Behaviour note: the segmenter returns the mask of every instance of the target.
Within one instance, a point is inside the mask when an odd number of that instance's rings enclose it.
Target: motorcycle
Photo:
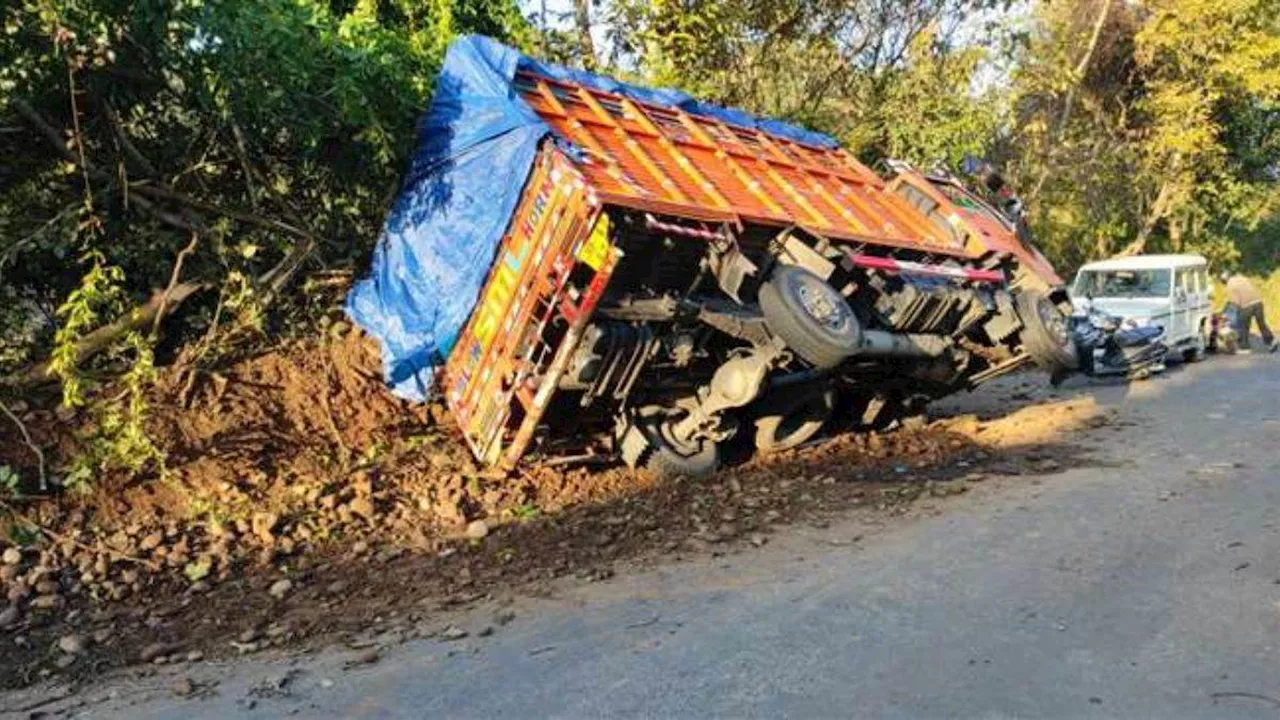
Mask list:
[[[1163,326],[1140,324],[1089,308],[1084,312],[1073,315],[1070,321],[1070,329],[1077,348],[1082,373],[1095,377],[1119,376],[1132,380],[1142,380],[1165,370],[1165,360],[1168,352]]]

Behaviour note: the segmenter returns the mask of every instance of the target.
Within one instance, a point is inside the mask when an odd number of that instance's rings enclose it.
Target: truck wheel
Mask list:
[[[1016,310],[1024,325],[1022,340],[1025,350],[1040,367],[1053,373],[1077,369],[1079,363],[1076,346],[1068,327],[1067,319],[1047,296],[1039,292],[1027,290],[1020,293],[1015,298]]]
[[[715,472],[719,466],[719,453],[717,444],[709,440],[702,440],[691,443],[682,442],[671,435],[670,430],[672,423],[667,417],[638,418],[629,424],[620,441],[622,458],[627,465],[635,469],[647,470],[662,478],[687,477],[702,477]]]
[[[823,426],[831,416],[835,406],[835,391],[830,388],[807,388],[798,391],[784,392],[768,397],[760,404],[755,421],[755,448],[762,453],[773,453],[793,448],[811,439]]]
[[[763,315],[771,331],[781,338],[796,355],[820,369],[836,367],[857,351],[861,344],[862,334],[858,321],[845,299],[826,282],[812,273],[797,266],[781,265],[774,270],[769,280],[759,290],[759,301]]]

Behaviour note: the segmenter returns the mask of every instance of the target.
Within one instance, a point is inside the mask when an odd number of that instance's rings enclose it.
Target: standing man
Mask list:
[[[1241,341],[1247,349],[1250,343],[1250,334],[1252,323],[1256,320],[1264,342],[1272,353],[1280,349],[1280,343],[1275,338],[1266,321],[1264,304],[1261,293],[1249,279],[1238,273],[1234,274],[1223,272],[1222,279],[1225,284],[1228,303],[1236,305],[1238,309],[1238,332]]]

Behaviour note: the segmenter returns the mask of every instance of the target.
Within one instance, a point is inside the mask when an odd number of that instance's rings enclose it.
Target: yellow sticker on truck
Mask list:
[[[576,258],[596,271],[599,271],[607,258],[609,249],[609,222],[607,214],[601,213],[592,231],[586,240],[582,244],[576,253]]]

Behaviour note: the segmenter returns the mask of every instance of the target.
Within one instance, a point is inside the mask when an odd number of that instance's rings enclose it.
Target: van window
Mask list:
[[[1075,294],[1082,297],[1101,298],[1167,298],[1171,295],[1172,272],[1168,269],[1151,269],[1149,270],[1084,270],[1079,273],[1075,286]]]
[[[1192,277],[1192,272],[1190,269],[1180,268],[1175,271],[1175,288],[1179,289],[1188,294],[1194,292],[1194,285]]]

